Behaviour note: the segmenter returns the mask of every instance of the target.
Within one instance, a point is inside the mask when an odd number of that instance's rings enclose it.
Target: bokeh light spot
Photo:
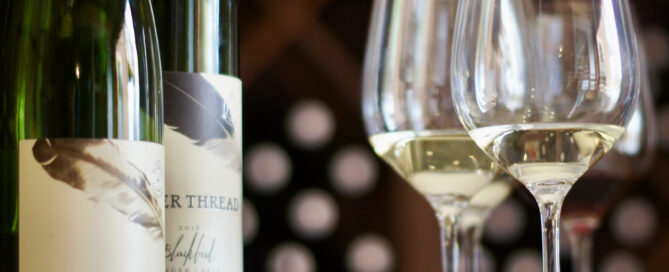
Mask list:
[[[338,192],[344,195],[354,197],[360,196],[370,191],[375,184],[378,176],[378,166],[370,151],[364,148],[355,146],[342,149],[336,153],[330,163],[329,170],[329,176],[333,186]]]
[[[327,143],[333,138],[335,130],[335,119],[330,109],[324,104],[316,100],[307,100],[298,103],[291,109],[286,120],[286,125],[289,138],[297,145],[303,148],[309,149],[313,149],[321,147]]]
[[[365,234],[355,239],[348,248],[346,255],[346,263],[349,270],[355,272],[374,272],[391,271],[394,266],[394,251],[390,243],[384,238],[375,234]]]
[[[316,262],[311,251],[301,244],[290,242],[279,245],[270,252],[267,262],[267,271],[274,272],[311,272],[316,271]]]
[[[290,204],[289,213],[290,224],[298,235],[308,239],[319,239],[331,233],[334,229],[337,223],[339,215],[339,211],[335,201],[327,192],[319,189],[310,189],[297,194]]]
[[[261,193],[273,193],[284,187],[290,178],[292,173],[292,164],[290,158],[283,148],[273,143],[261,143],[251,148],[246,154],[245,170],[247,179],[253,189]]]
[[[245,245],[252,242],[256,235],[259,227],[259,220],[257,212],[254,205],[248,200],[244,200],[243,209],[243,237]]]

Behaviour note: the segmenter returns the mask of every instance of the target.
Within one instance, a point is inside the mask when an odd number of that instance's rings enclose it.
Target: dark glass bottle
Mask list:
[[[241,120],[242,104],[241,81],[236,77],[238,72],[237,31],[237,2],[233,0],[159,0],[154,2],[156,6],[163,64],[165,93],[166,203],[166,222],[167,228],[166,249],[166,269],[208,269],[212,271],[242,271],[243,262],[242,251],[243,244],[241,227],[242,181],[241,172],[242,156],[241,151],[242,125]],[[208,258],[198,261],[182,258],[178,253],[182,243],[196,241],[209,253]]]
[[[18,223],[34,219],[38,213],[30,211],[27,215],[19,196],[24,194],[24,185],[39,181],[49,185],[58,184],[64,191],[86,196],[82,202],[86,206],[92,203],[104,211],[128,220],[129,229],[148,222],[139,222],[151,213],[153,224],[160,225],[162,208],[154,203],[139,208],[123,202],[142,197],[146,203],[159,201],[146,184],[129,179],[145,170],[140,166],[127,168],[135,158],[124,150],[125,146],[151,146],[138,156],[161,160],[163,119],[161,68],[154,20],[150,0],[23,0],[19,1],[2,1],[0,10],[3,14],[0,30],[2,37],[2,76],[0,96],[0,224],[0,265],[3,271],[16,271],[30,269],[25,264],[35,258],[46,265],[53,263],[53,270],[82,271],[88,261],[83,253],[98,254],[96,250],[104,247],[108,259],[115,260],[115,256],[133,253],[133,257],[123,262],[143,262],[143,253],[133,251],[135,238],[122,230],[98,228],[92,233],[93,218],[84,217],[84,208],[75,211],[67,210],[66,202],[76,202],[57,191],[43,192],[57,201],[44,204],[43,214],[63,213],[62,220],[40,226],[53,240],[64,239],[56,226],[76,228],[83,235],[66,238],[73,242],[60,245],[62,250],[51,252],[52,259],[37,252],[20,258],[19,248],[25,248],[22,231],[36,226]],[[103,243],[97,247],[78,248],[79,239],[86,239],[84,234],[105,237],[114,237],[130,248],[125,252]],[[55,181],[48,181],[19,178],[20,174],[27,165],[19,165],[22,154],[40,163],[42,167],[36,171]],[[30,192],[23,201],[39,202],[45,199]],[[116,156],[129,159],[122,166],[108,162]],[[39,149],[49,147],[47,160],[41,161]],[[67,252],[81,254],[82,260],[66,259]],[[115,147],[112,156],[94,148]],[[35,141],[32,150],[22,150],[23,142]],[[159,192],[162,178],[150,183]],[[158,233],[155,241],[165,241]],[[35,190],[47,190],[39,186]]]

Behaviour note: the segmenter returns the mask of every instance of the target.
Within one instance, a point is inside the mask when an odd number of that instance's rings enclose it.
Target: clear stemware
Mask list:
[[[452,58],[452,92],[457,114],[472,138],[497,164],[522,183],[533,194],[540,208],[542,223],[543,271],[559,271],[559,219],[561,206],[565,196],[574,183],[611,148],[624,131],[637,103],[639,90],[639,68],[636,38],[627,0],[469,0],[459,2],[457,15]]]
[[[441,233],[442,261],[443,271],[458,271],[457,221],[460,214],[472,196],[493,180],[500,171],[488,156],[475,144],[459,122],[453,106],[450,88],[450,49],[456,4],[456,0],[376,0],[374,4],[366,55],[364,71],[362,105],[366,129],[375,152],[382,158],[418,192],[424,196],[435,211]]]

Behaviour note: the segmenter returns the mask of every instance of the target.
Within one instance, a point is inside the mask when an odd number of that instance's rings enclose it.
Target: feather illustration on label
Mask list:
[[[203,77],[191,77],[177,73],[165,73],[171,76],[164,76],[164,93],[165,109],[165,122],[168,127],[184,135],[193,140],[195,144],[204,147],[223,159],[229,168],[241,171],[241,156],[234,139],[235,129],[230,107],[215,87]]]
[[[140,225],[156,239],[164,239],[164,226],[162,220],[162,208],[159,204],[158,196],[162,196],[162,186],[157,186],[158,180],[150,180],[143,171],[127,159],[114,142],[106,139],[38,139],[32,149],[33,157],[51,177],[85,193],[90,201],[107,204],[120,213],[126,216],[129,222]],[[157,187],[160,191],[154,192]]]
[[[163,72],[165,116],[165,125],[163,141],[166,147],[166,184],[165,207],[167,224],[166,229],[166,269],[172,271],[243,271],[242,242],[242,217],[241,213],[242,193],[242,152],[242,102],[241,81],[237,78],[221,75],[197,73]]]

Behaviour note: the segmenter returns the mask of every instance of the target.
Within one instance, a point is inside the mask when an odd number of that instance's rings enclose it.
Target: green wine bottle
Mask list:
[[[2,174],[0,178],[0,267],[5,271],[164,271],[164,148],[162,142],[163,117],[161,68],[154,20],[150,0],[22,0],[7,2],[8,10],[1,34],[4,39],[0,54],[3,64],[0,97],[0,162]]]
[[[242,179],[241,175],[242,157],[241,149],[242,127],[241,81],[237,78],[237,4],[235,0],[155,0],[164,71],[163,76],[165,92],[166,202],[166,266],[168,271],[242,271]],[[190,258],[185,253],[194,241],[199,248],[200,258]]]

